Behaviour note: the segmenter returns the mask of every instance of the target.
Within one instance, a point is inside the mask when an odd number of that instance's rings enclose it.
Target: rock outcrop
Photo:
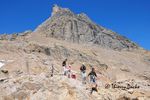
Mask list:
[[[0,40],[7,40],[12,41],[16,40],[16,39],[21,37],[26,36],[31,33],[33,32],[30,30],[27,31],[19,33],[7,34],[6,33],[1,35],[0,36]]]
[[[69,9],[65,8],[58,7],[56,4],[53,8],[53,11],[50,18],[49,18],[34,31],[36,33],[42,33],[49,37],[57,38],[58,39],[65,40],[70,42],[81,43],[86,43],[100,45],[98,46],[108,48],[121,50],[124,49],[134,49],[139,47],[134,43],[126,38],[114,32],[96,24],[91,21],[86,14],[82,13],[83,14],[77,14],[77,15],[70,11]]]

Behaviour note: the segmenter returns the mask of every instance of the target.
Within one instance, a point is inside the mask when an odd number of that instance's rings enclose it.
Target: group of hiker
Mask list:
[[[96,79],[97,75],[95,71],[95,68],[91,67],[91,70],[89,74],[87,75],[90,76],[90,83],[96,83]],[[81,67],[80,66],[81,75],[83,83],[84,84],[86,84],[86,67],[84,63],[83,63]]]
[[[90,77],[89,80],[91,86],[91,90],[90,93],[92,94],[93,91],[96,91],[97,93],[97,86],[96,79],[97,75],[95,71],[95,68],[91,66],[91,70],[88,74],[87,76],[86,73],[86,69],[87,71],[85,64],[83,63],[80,68],[81,77],[82,79],[82,83],[85,84],[87,83],[87,77]],[[71,65],[67,65],[67,59],[65,59],[62,63],[63,71],[63,75],[69,77],[67,78],[71,78],[76,79],[76,74],[72,72],[74,71],[71,70]],[[51,76],[52,78],[54,74],[54,70],[55,70],[53,65],[52,63],[51,70]]]
[[[89,78],[90,80],[89,81],[91,85],[92,89],[91,87],[91,95],[93,91],[96,91],[97,93],[97,86],[96,79],[97,75],[95,71],[95,68],[91,66],[91,70],[88,74],[87,76],[86,73],[86,67],[84,63],[83,63],[80,68],[81,76],[83,85],[84,83],[85,85],[87,81],[87,77],[91,77]],[[62,63],[63,71],[63,75],[69,77],[67,78],[72,78],[76,79],[76,75],[73,73],[71,73],[71,65],[68,65],[67,67],[67,59],[65,59]]]

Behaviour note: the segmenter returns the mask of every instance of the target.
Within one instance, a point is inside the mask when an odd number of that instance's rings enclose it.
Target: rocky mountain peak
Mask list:
[[[138,46],[134,43],[128,39],[120,35],[119,34],[108,29],[96,24],[90,20],[90,19],[87,15],[83,13],[79,14],[75,14],[72,12],[67,8],[62,8],[56,5],[54,5],[52,13],[52,16],[49,18],[43,23],[36,28],[35,33],[40,33],[44,34],[48,37],[54,38],[56,39],[68,41],[74,43],[88,44],[92,44],[96,45],[100,47],[108,48],[118,50],[126,49],[126,50],[138,48]]]
[[[54,16],[55,14],[67,12],[72,12],[67,8],[63,8],[55,4],[52,9],[52,13],[51,16]]]

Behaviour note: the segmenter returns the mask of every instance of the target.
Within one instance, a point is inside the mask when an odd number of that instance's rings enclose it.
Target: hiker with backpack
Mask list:
[[[63,75],[65,75],[66,77],[67,72],[67,68],[66,70],[67,64],[67,59],[65,59],[62,63],[63,71]]]
[[[84,62],[80,68],[82,80],[83,84],[86,84],[86,66],[84,64]]]
[[[91,72],[87,75],[90,76],[90,83],[96,83],[96,79],[97,75],[95,71],[95,68],[92,68]]]
[[[66,67],[66,76],[69,78],[76,79],[76,75],[75,72],[70,68],[72,68],[71,64],[67,66]]]

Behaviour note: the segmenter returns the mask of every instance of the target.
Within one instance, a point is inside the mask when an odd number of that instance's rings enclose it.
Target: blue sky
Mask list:
[[[96,23],[114,31],[117,32],[122,35],[127,37],[133,41],[146,49],[150,50],[150,0],[0,0],[0,33],[7,33],[22,32],[26,30],[33,30],[50,16],[53,4],[57,4],[57,5],[71,9],[73,12],[78,13],[84,12],[85,13]]]

